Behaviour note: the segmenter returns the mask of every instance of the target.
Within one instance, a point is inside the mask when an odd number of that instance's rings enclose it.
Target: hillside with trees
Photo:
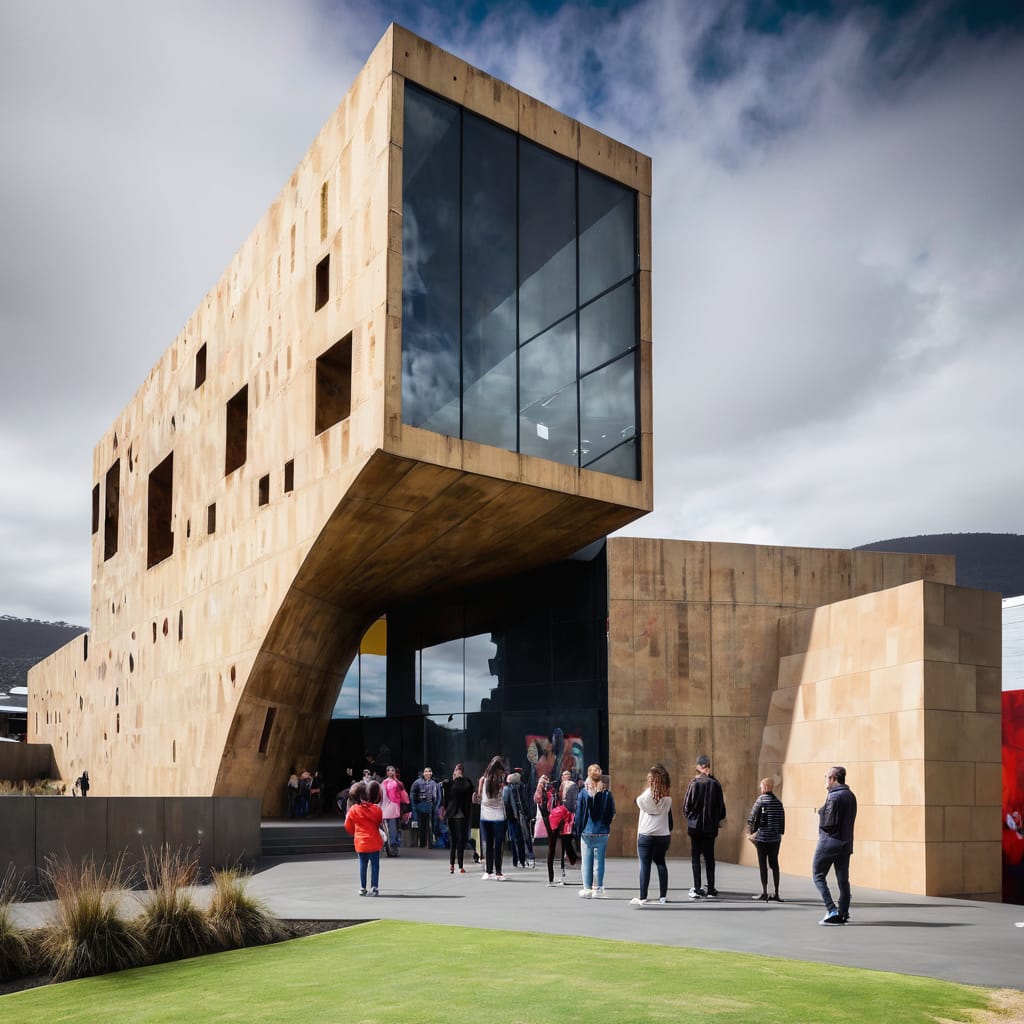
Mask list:
[[[912,536],[878,541],[860,546],[859,550],[955,555],[957,562],[957,584],[961,586],[996,591],[1006,598],[1024,594],[1024,535],[1004,533],[950,533]]]
[[[0,619],[0,703],[26,706],[25,696],[8,696],[12,687],[25,687],[29,668],[87,630],[83,627],[72,625],[65,622],[46,622],[3,615]]]

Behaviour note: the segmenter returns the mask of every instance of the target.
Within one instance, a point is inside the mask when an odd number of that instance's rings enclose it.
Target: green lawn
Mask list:
[[[295,1024],[442,1024],[478,1020],[517,1024],[618,1024],[709,1022],[716,1024],[899,1022],[967,1021],[966,1009],[986,1007],[988,990],[927,979],[754,956],[602,940],[389,921],[379,921],[278,944],[66,983],[0,997],[0,1019],[6,1024],[89,1022],[121,1024],[233,1022]]]

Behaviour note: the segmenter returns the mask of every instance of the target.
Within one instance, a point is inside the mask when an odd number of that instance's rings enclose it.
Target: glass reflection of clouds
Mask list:
[[[498,685],[491,668],[498,647],[489,634],[481,634],[419,649],[416,656],[417,671],[416,686],[417,700],[431,716],[461,715],[465,712],[478,712],[494,701]],[[387,656],[360,653],[350,666],[332,714],[333,718],[385,717],[387,703]]]
[[[403,159],[403,422],[441,433],[631,478],[638,478],[636,371],[603,373],[604,364],[638,348],[638,252],[635,192],[411,84],[406,84]],[[612,459],[606,446],[592,448],[589,425],[580,436],[580,413],[608,421],[625,449]],[[597,397],[599,387],[624,387],[622,395]],[[603,370],[585,384],[577,374]]]

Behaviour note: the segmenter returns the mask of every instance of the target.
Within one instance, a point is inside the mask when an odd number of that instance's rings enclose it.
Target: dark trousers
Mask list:
[[[502,857],[505,835],[506,823],[504,819],[495,821],[481,819],[480,830],[484,851],[485,873],[490,874],[502,874]]]
[[[457,861],[460,870],[464,865],[464,850],[468,841],[468,820],[464,817],[453,818],[449,817],[446,822],[450,833],[450,864],[454,865]]]
[[[823,849],[819,846],[816,850],[812,864],[812,878],[828,912],[836,909],[842,918],[848,915],[851,898],[849,879],[850,852]],[[826,879],[828,871],[834,867],[839,897],[838,908],[833,900]]]
[[[554,882],[554,862],[557,850],[561,847],[561,862],[563,866],[567,856],[571,866],[575,867],[577,860],[573,846],[571,834],[552,836],[549,831],[547,850],[547,863],[549,882]]]
[[[421,848],[433,846],[433,806],[428,804],[418,804],[416,810],[416,816],[418,824],[418,846]]]
[[[670,836],[650,835],[640,834],[637,839],[637,846],[639,865],[640,898],[647,900],[650,881],[652,862],[657,869],[659,884],[659,897],[666,897],[668,890],[668,872],[665,858],[669,847]]]
[[[775,895],[778,895],[780,878],[779,855],[781,839],[772,843],[758,842],[754,844],[757,852],[761,883],[763,892],[767,892],[768,884],[768,870],[770,866],[772,872]]]
[[[693,888],[699,891],[702,887],[701,882],[701,858],[703,855],[707,878],[707,891],[715,894],[715,847],[716,835],[687,830],[691,841],[691,856],[693,879]]]

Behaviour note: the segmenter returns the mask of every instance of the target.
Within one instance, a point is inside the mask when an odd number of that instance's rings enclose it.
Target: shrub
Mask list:
[[[209,906],[208,915],[221,947],[228,949],[279,941],[288,936],[280,920],[271,914],[264,903],[246,892],[248,877],[237,867],[213,872],[213,892]]]
[[[195,856],[169,847],[166,843],[159,851],[145,851],[143,873],[149,894],[140,916],[140,933],[151,959],[157,962],[176,960],[200,955],[215,947],[217,942],[211,922],[196,905],[188,890],[198,879],[198,863]]]
[[[27,933],[14,922],[12,904],[19,898],[21,891],[12,865],[0,880],[0,981],[8,981],[29,973],[32,963],[32,953]]]
[[[49,858],[46,872],[57,902],[55,920],[43,929],[39,951],[56,982],[131,968],[146,962],[146,952],[136,923],[121,916],[118,906],[128,893],[128,878],[120,859],[110,868],[97,866],[88,858],[78,869],[68,861]]]

